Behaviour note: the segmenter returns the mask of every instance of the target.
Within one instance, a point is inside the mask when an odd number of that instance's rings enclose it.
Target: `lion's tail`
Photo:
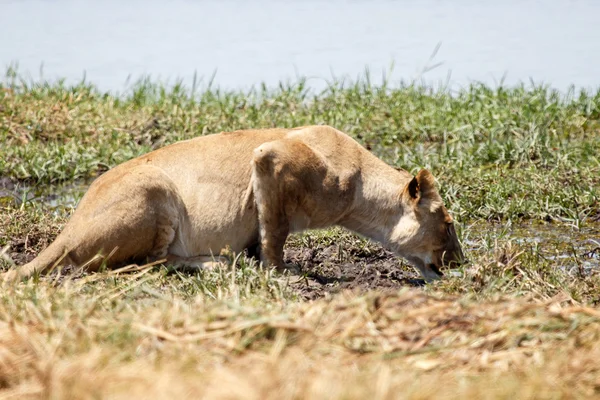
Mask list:
[[[68,264],[70,261],[68,250],[63,241],[60,234],[54,241],[35,258],[30,262],[9,271],[3,277],[5,282],[11,280],[18,280],[27,278],[37,273],[41,273],[59,265]]]

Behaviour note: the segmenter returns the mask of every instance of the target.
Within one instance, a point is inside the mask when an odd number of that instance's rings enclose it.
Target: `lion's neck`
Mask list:
[[[400,200],[400,194],[412,177],[409,173],[403,174],[386,165],[382,170],[381,165],[371,170],[366,169],[361,176],[361,181],[357,188],[353,206],[350,211],[339,225],[379,242],[386,244],[394,228],[398,223],[403,214],[403,210]]]

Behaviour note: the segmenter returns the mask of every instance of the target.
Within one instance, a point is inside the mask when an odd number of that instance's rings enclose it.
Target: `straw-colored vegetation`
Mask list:
[[[84,275],[74,268],[0,288],[0,398],[229,398],[284,399],[309,398],[593,398],[600,394],[600,191],[600,92],[559,94],[545,87],[492,88],[476,84],[456,93],[414,86],[372,88],[367,79],[350,85],[336,83],[323,93],[313,94],[301,82],[271,90],[262,88],[246,93],[220,91],[210,87],[195,94],[180,85],[168,89],[145,80],[121,97],[104,94],[88,85],[69,86],[23,83],[12,71],[0,88],[0,268],[27,261],[55,237],[81,193],[81,183],[128,159],[162,145],[201,134],[241,128],[330,124],[352,135],[389,163],[414,171],[427,166],[438,179],[443,197],[459,224],[459,234],[471,262],[437,283],[419,287],[408,267],[376,245],[339,229],[304,234],[291,238],[286,257],[301,264],[304,276],[283,276],[260,268],[255,261],[240,254],[228,269],[191,274],[172,272],[165,266],[144,266]]]

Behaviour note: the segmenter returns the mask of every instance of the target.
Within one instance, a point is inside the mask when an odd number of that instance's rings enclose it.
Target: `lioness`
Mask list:
[[[390,167],[344,133],[327,126],[310,126],[291,129],[246,130],[209,135],[173,144],[126,162],[110,170],[94,181],[60,235],[31,262],[11,271],[9,277],[25,277],[58,265],[84,265],[89,270],[95,270],[103,263],[110,267],[136,261],[166,259],[170,263],[203,268],[211,265],[222,250],[228,247],[236,253],[260,244],[260,258],[265,265],[284,268],[283,247],[290,232],[339,225],[382,243],[414,265],[427,281],[441,277],[440,267],[452,261],[460,262],[463,256],[452,221],[434,184],[434,177],[426,170],[421,170],[415,178],[407,172]]]

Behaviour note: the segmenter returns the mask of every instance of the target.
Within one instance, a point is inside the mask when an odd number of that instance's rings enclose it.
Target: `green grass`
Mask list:
[[[168,143],[204,134],[245,128],[286,127],[313,124],[329,124],[352,135],[386,161],[414,172],[423,167],[430,168],[439,181],[444,196],[459,219],[512,220],[554,218],[584,219],[599,212],[600,164],[600,91],[561,94],[545,86],[530,87],[492,88],[476,83],[458,92],[412,85],[396,87],[372,87],[367,79],[352,84],[334,83],[322,93],[312,93],[302,81],[272,89],[262,87],[246,92],[224,91],[215,88],[195,95],[179,83],[169,89],[144,79],[127,94],[117,97],[102,93],[90,85],[68,86],[24,83],[13,76],[0,87],[0,176],[36,184],[51,184],[89,178],[126,160]]]

